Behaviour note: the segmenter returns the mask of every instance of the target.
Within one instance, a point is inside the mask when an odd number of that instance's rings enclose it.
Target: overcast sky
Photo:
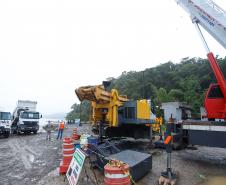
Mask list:
[[[99,84],[108,77],[117,77],[124,71],[134,70],[138,71],[164,63],[170,60],[176,62],[180,61],[182,57],[205,57],[206,53],[195,29],[187,13],[172,0],[116,0],[112,1],[108,0],[3,0],[0,3],[0,106],[6,111],[12,112],[18,99],[33,100],[38,101],[38,109],[44,114],[59,112],[68,112],[72,104],[79,101],[74,93],[74,89],[79,86]],[[207,34],[207,40],[211,49],[214,53],[224,57],[226,51],[218,43]],[[226,4],[225,0],[215,0],[222,8],[226,9]]]

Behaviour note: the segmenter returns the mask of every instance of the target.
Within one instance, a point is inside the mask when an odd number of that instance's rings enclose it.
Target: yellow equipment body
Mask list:
[[[150,106],[147,101],[148,100],[140,100],[138,101],[137,102],[137,118],[140,119],[150,119],[150,115],[151,117],[150,113],[151,112],[150,110]]]
[[[75,90],[75,92],[80,101],[86,100],[91,101],[92,109],[91,121],[94,125],[98,125],[103,122],[106,128],[107,126],[110,135],[115,132],[114,136],[118,134],[121,136],[127,135],[131,135],[131,133],[135,132],[139,132],[139,134],[144,135],[150,137],[150,116],[151,112],[150,110],[150,106],[147,100],[143,99],[144,100],[130,100],[124,95],[120,95],[116,89],[112,89],[111,91],[106,91],[103,85],[99,85],[95,86],[84,86],[79,88]]]
[[[126,96],[119,95],[117,90],[113,89],[109,92],[104,89],[103,85],[100,85],[96,86],[84,86],[79,88],[75,90],[75,92],[80,101],[87,100],[91,101],[92,103],[92,115],[91,119],[93,123],[97,123],[102,120],[104,119],[109,125],[110,126],[117,127],[118,125],[118,115],[117,111],[119,106],[122,106],[125,102],[129,101]]]

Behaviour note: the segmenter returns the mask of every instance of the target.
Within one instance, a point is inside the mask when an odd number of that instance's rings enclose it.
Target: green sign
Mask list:
[[[76,149],[75,153],[74,154],[69,167],[66,175],[70,185],[76,185],[78,182],[79,177],[84,164],[84,163],[86,156],[81,149]]]

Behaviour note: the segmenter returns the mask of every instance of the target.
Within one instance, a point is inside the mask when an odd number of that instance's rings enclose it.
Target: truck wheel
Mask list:
[[[10,134],[10,132],[6,132],[4,135],[4,138],[8,138]]]
[[[35,134],[37,134],[37,131],[32,132]]]
[[[16,129],[12,128],[11,129],[11,134],[17,134],[17,133]]]

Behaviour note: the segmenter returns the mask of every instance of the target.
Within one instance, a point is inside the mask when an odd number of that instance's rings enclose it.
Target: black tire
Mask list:
[[[20,129],[19,131],[17,128],[16,133],[17,135],[21,135]]]
[[[10,136],[10,132],[6,132],[4,135],[4,138],[8,138]]]
[[[208,118],[208,121],[215,121],[215,118]]]
[[[34,134],[37,134],[37,131],[33,131]]]
[[[13,127],[11,127],[11,134],[17,134],[17,130]]]

